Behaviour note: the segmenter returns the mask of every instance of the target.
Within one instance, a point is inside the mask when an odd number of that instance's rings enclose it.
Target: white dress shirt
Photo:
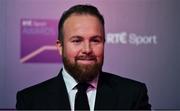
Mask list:
[[[64,67],[63,68],[62,73],[63,79],[64,79],[67,90],[69,97],[70,104],[71,108],[71,111],[74,111],[75,97],[75,96],[77,92],[77,88],[75,86],[78,84],[72,76],[68,73]],[[100,76],[98,76],[92,81],[88,83],[91,84],[92,87],[90,87],[87,89],[87,93],[89,105],[91,111],[94,111],[95,102],[97,87],[98,81],[98,77]]]

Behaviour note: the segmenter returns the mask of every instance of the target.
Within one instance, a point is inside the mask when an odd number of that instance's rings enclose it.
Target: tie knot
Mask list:
[[[86,91],[90,85],[88,83],[84,82],[79,82],[81,83],[78,83],[76,87],[77,87],[78,91],[82,91],[86,92]]]

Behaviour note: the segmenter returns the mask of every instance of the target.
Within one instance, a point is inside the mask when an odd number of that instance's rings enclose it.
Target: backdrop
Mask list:
[[[94,1],[96,0],[0,0],[0,78],[0,109],[5,108],[15,108],[16,98],[16,93],[17,91],[41,82],[50,78],[56,76],[62,66],[61,58],[58,54],[55,46],[57,34],[57,24],[62,12],[70,7],[70,6],[81,3],[88,3],[96,6],[104,16],[105,20],[106,35],[105,58],[103,70],[121,76],[137,80],[143,82],[147,85],[150,101],[153,109],[180,109],[180,89],[178,85],[180,84],[180,38],[179,40],[180,18],[180,0],[105,0],[107,1],[100,0]]]

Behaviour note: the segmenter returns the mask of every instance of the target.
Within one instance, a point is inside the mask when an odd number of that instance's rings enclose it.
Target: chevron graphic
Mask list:
[[[23,63],[31,59],[44,51],[49,50],[57,50],[56,46],[50,46],[46,45],[48,46],[43,46],[34,51],[30,53],[24,57],[20,59],[20,62]]]

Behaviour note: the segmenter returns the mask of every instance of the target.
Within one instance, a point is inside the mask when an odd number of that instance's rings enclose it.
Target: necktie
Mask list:
[[[85,83],[78,83],[78,85],[76,86],[78,90],[77,94],[76,92],[75,103],[75,110],[90,110],[88,102],[87,94],[86,93],[87,89],[89,86],[89,84]]]

